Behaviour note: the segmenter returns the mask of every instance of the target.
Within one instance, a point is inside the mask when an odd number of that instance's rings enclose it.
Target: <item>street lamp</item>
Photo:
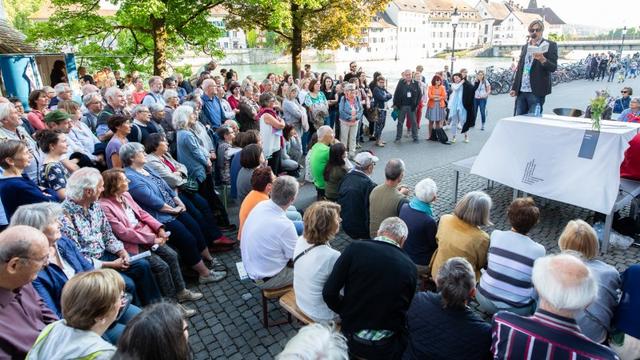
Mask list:
[[[457,8],[457,6],[451,16],[451,24],[453,28],[453,41],[451,59],[451,65],[450,70],[453,75],[454,72],[454,67],[455,49],[455,45],[456,29],[459,22],[460,16],[460,15]]]
[[[622,39],[620,49],[620,57],[622,60],[623,52],[623,48],[626,34],[627,30],[627,28],[625,25],[624,28],[622,30]]]

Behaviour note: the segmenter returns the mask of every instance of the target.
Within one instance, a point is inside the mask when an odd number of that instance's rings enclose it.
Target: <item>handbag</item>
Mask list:
[[[196,178],[191,176],[188,176],[187,180],[184,184],[179,187],[180,190],[191,194],[197,193],[199,189],[199,184]]]
[[[398,119],[399,115],[399,110],[396,108],[395,107],[391,113],[391,116],[394,121],[396,121]]]
[[[433,129],[432,133],[432,137],[435,137],[435,140],[438,141],[443,144],[450,144],[446,132],[441,128],[436,128],[438,129]]]
[[[372,106],[364,110],[364,116],[365,116],[369,123],[376,123],[379,117],[378,108],[374,106]]]

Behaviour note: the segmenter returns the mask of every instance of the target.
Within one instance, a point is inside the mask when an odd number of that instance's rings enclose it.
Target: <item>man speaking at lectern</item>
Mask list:
[[[515,111],[515,115],[532,114],[540,116],[545,100],[545,96],[551,93],[552,82],[551,75],[557,68],[557,61],[558,57],[557,44],[554,42],[543,38],[544,24],[543,20],[535,20],[529,24],[528,30],[529,34],[529,41],[522,48],[520,57],[515,77],[510,93],[511,96],[516,96]]]

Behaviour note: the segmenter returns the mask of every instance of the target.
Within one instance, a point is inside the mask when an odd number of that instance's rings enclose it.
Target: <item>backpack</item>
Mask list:
[[[441,128],[436,128],[438,129],[433,129],[432,134],[430,140],[437,141],[443,144],[450,144],[446,132]]]

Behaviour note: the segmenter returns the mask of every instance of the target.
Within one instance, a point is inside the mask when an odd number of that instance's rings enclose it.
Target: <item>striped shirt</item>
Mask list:
[[[479,281],[478,290],[484,297],[493,302],[498,309],[505,309],[513,307],[519,308],[530,305],[535,291],[531,282],[533,264],[536,259],[545,255],[545,248],[524,235],[511,231],[494,230],[491,235],[487,268],[483,273]]]
[[[491,351],[495,359],[519,359],[577,360],[600,360],[619,359],[616,353],[603,345],[595,343],[581,333],[577,324],[573,319],[562,317],[539,308],[532,317],[524,317],[504,311],[498,312],[494,317],[492,323],[492,342]]]

